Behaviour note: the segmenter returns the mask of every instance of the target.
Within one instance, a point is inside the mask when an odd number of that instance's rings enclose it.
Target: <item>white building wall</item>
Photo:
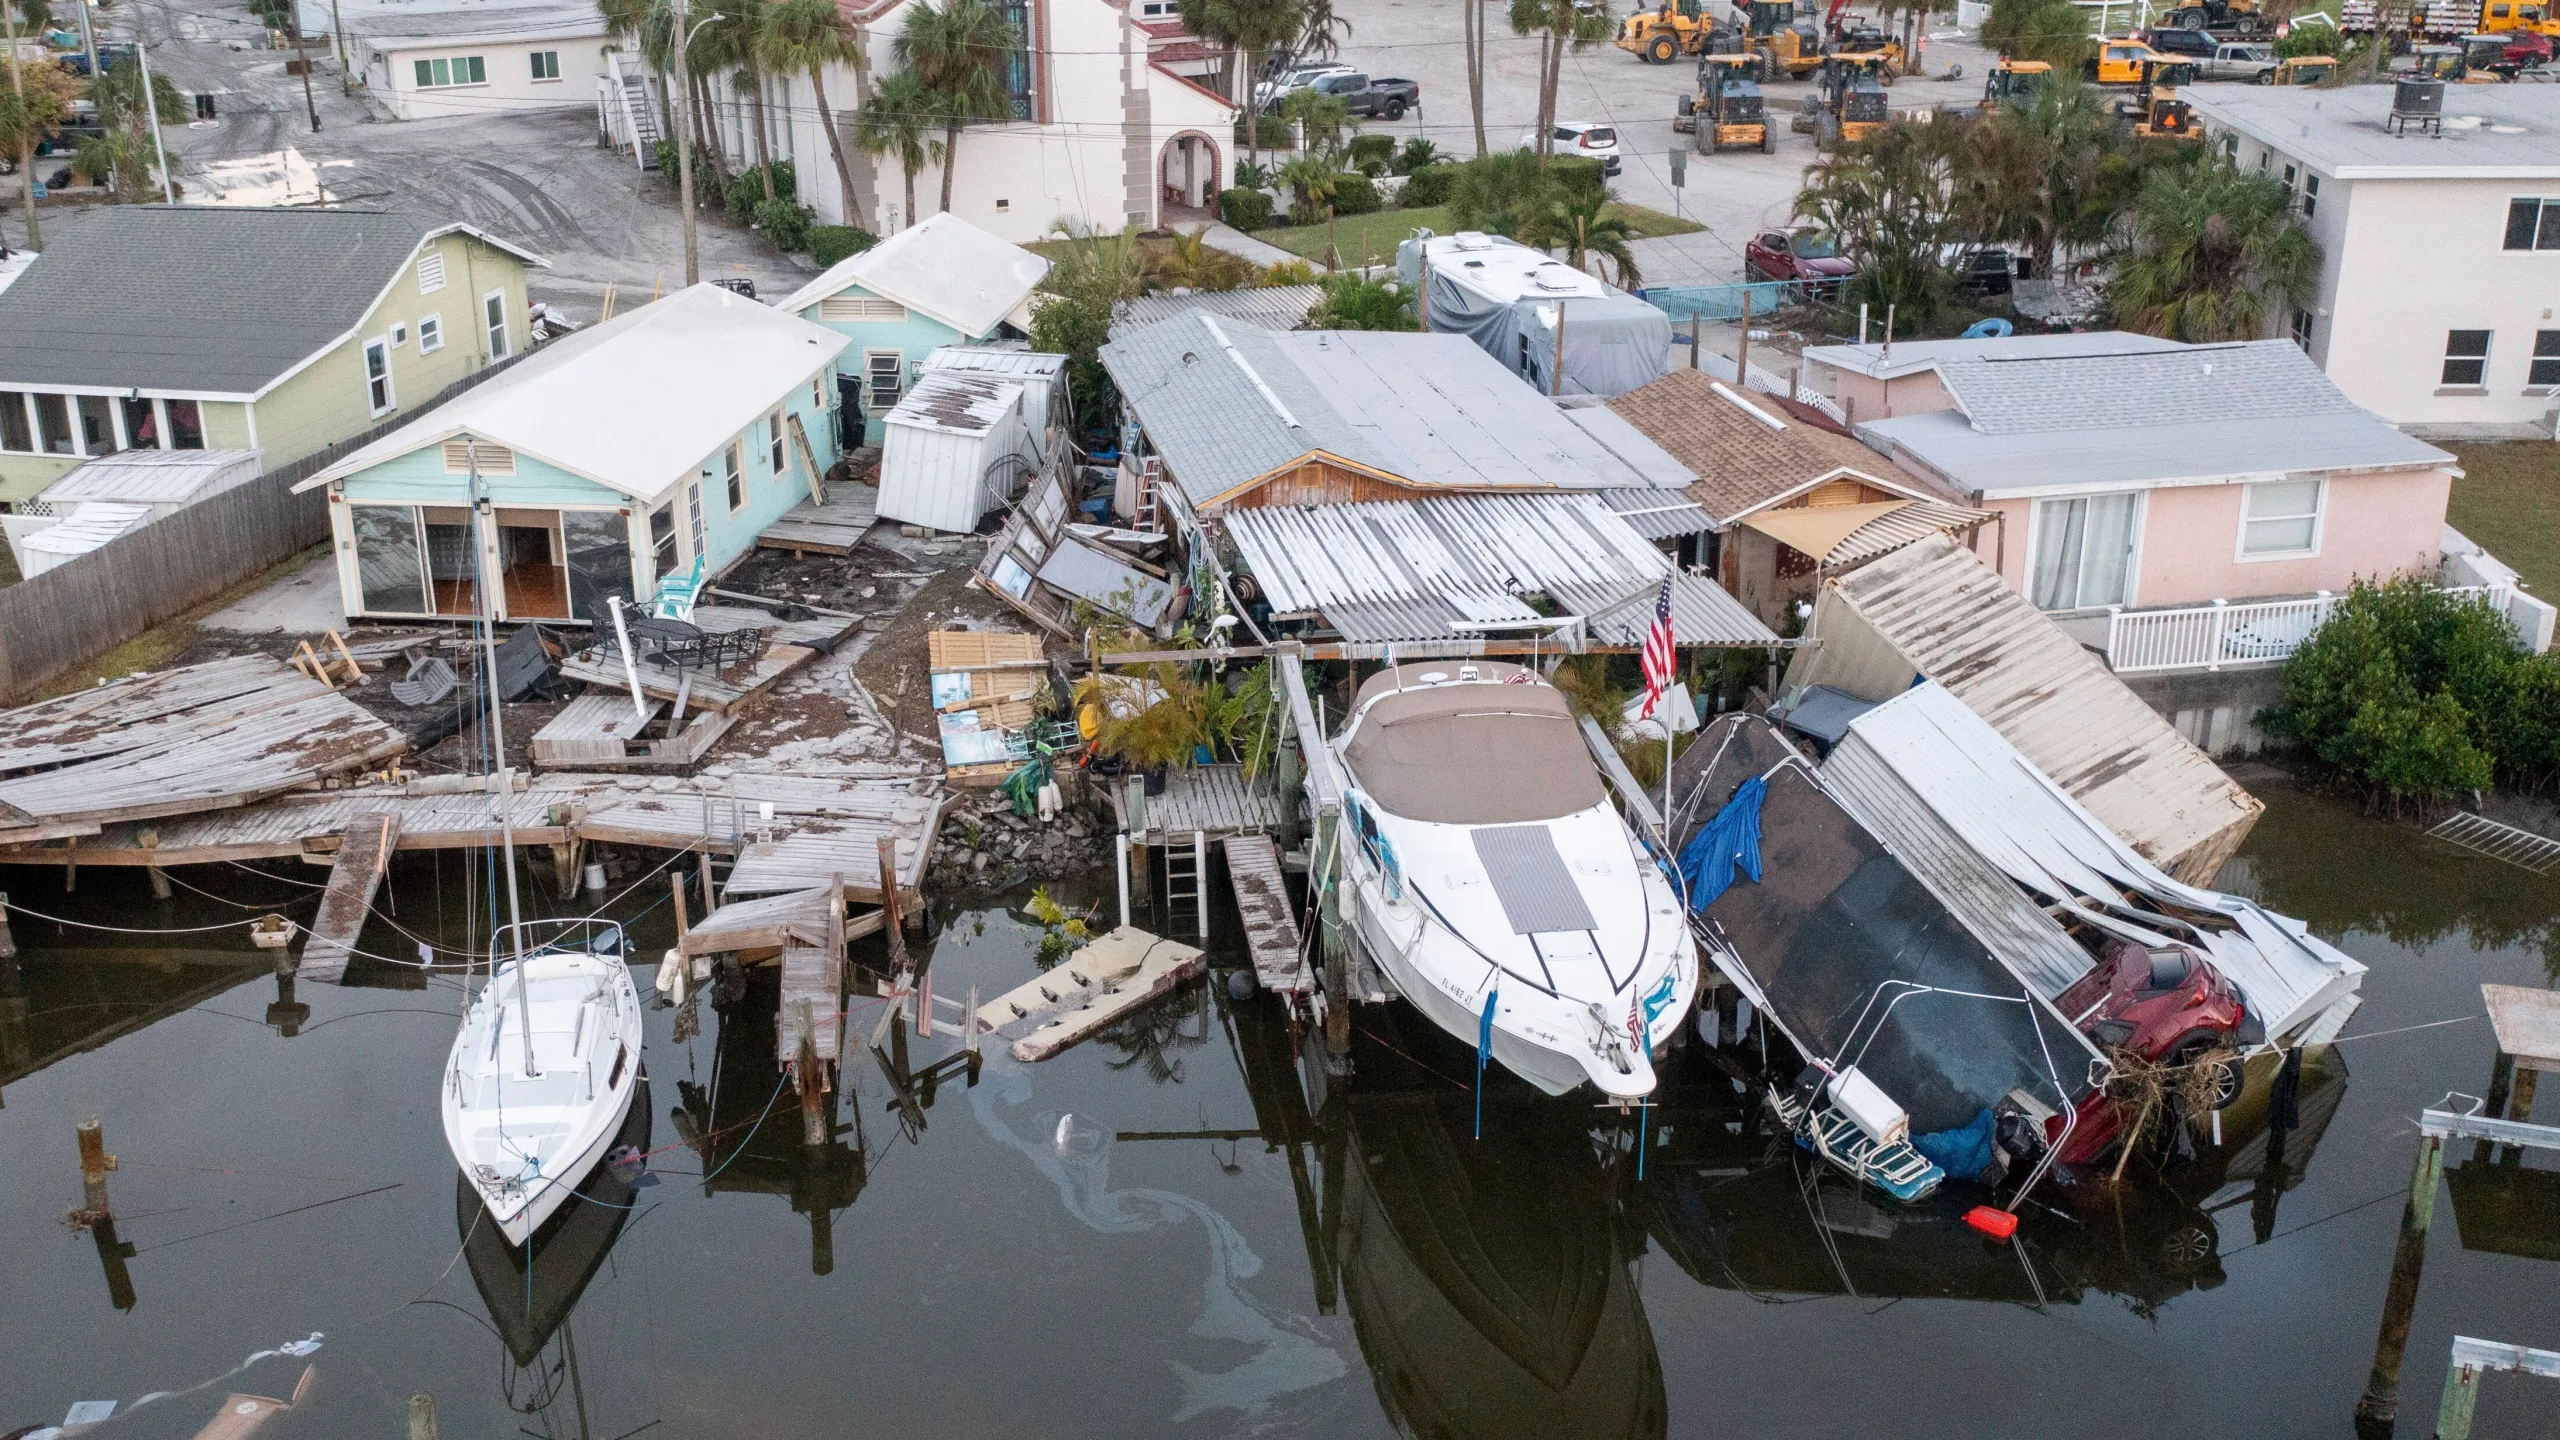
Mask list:
[[[495,43],[464,38],[429,42],[357,40],[365,55],[364,72],[369,89],[403,120],[594,104],[597,77],[604,73],[607,44],[600,34],[573,38],[517,40]],[[480,56],[486,78],[482,83],[420,89],[415,78],[415,61]],[[558,79],[535,79],[532,56],[543,52],[557,53]]]

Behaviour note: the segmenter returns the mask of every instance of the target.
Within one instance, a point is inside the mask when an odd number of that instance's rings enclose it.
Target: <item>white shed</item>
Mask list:
[[[1019,345],[952,345],[934,349],[921,364],[921,373],[962,373],[992,375],[1023,385],[1025,393],[1022,411],[1027,432],[1037,440],[1041,461],[1054,455],[1073,423],[1064,355],[1036,352]]]
[[[924,374],[885,419],[878,506],[879,517],[953,533],[969,533],[984,514],[1009,504],[1028,477],[1041,468],[1023,419],[1027,387],[1010,377],[946,372]]]
[[[56,514],[68,514],[73,506],[94,502],[146,506],[155,520],[252,479],[260,473],[260,449],[222,449],[187,451],[135,449],[87,461],[45,489],[37,499]]]
[[[147,523],[152,517],[150,508],[144,505],[89,502],[72,509],[67,517],[27,532],[10,525],[9,536],[21,574],[31,578],[101,546]]]

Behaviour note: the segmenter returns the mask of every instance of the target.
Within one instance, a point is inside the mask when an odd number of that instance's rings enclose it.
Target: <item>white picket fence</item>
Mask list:
[[[2119,674],[2186,669],[2218,670],[2226,666],[2280,662],[2291,655],[2344,601],[2344,594],[2323,592],[2309,597],[2237,604],[2218,601],[2210,605],[2152,610],[2117,610],[2109,616],[2107,654],[2110,667]],[[2482,598],[2502,613],[2510,606],[2511,586],[2452,587],[2447,593]]]

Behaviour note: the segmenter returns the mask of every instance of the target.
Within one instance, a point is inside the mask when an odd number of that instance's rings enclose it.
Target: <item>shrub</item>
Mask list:
[[[1350,216],[1374,213],[1383,208],[1377,188],[1368,176],[1355,172],[1344,172],[1336,180],[1332,204],[1336,216]]]
[[[1396,154],[1396,140],[1392,135],[1362,134],[1351,138],[1347,150],[1352,167],[1364,175],[1374,178],[1387,171]]]
[[[1228,189],[1219,195],[1219,214],[1224,223],[1240,231],[1250,231],[1266,227],[1272,222],[1273,202],[1269,195],[1260,190],[1242,189]]]
[[[750,167],[731,178],[723,197],[724,207],[730,215],[742,217],[753,216],[764,202],[763,186],[757,168]],[[793,165],[788,161],[772,164],[774,194],[777,199],[796,199],[796,177]]]
[[[1447,158],[1431,140],[1419,137],[1407,139],[1393,160],[1392,173],[1408,176],[1428,167],[1438,164]]]
[[[1254,161],[1246,160],[1236,163],[1233,179],[1233,187],[1246,190],[1261,190],[1269,187],[1272,182],[1270,168]]]
[[[1263,115],[1254,120],[1252,146],[1257,149],[1283,151],[1293,148],[1294,133],[1287,119],[1277,115]]]
[[[807,231],[808,246],[813,261],[823,269],[871,248],[877,243],[877,237],[867,230],[850,226],[813,226]]]
[[[710,153],[706,147],[697,144],[693,149],[692,162],[695,198],[698,206],[716,208],[723,206],[724,197],[718,186],[717,173],[711,164]],[[656,146],[659,173],[671,187],[677,184],[680,170],[678,153],[673,140],[661,139]]]
[[[1314,284],[1318,277],[1312,263],[1303,259],[1294,259],[1276,264],[1267,269],[1256,283],[1258,288],[1273,288]]]
[[[1455,167],[1444,164],[1430,164],[1410,171],[1398,196],[1399,209],[1429,208],[1444,205],[1448,202],[1453,184]]]
[[[807,249],[809,233],[815,211],[793,199],[777,195],[775,199],[758,201],[753,210],[754,224],[780,252],[793,253]]]
[[[1327,275],[1320,281],[1325,295],[1308,319],[1309,329],[1412,331],[1420,329],[1419,320],[1408,311],[1404,289],[1393,280],[1370,280],[1353,271]]]

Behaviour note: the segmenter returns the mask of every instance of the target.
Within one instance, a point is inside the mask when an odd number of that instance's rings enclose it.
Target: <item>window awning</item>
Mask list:
[[[1992,519],[1992,512],[1944,502],[1898,500],[1847,505],[1805,506],[1765,510],[1743,518],[1741,523],[1808,555],[1826,568],[1850,566],[1900,548],[1935,532],[1968,530]]]
[[[1820,561],[1866,523],[1916,503],[1910,499],[1845,505],[1801,506],[1765,510],[1744,517],[1743,524]]]

